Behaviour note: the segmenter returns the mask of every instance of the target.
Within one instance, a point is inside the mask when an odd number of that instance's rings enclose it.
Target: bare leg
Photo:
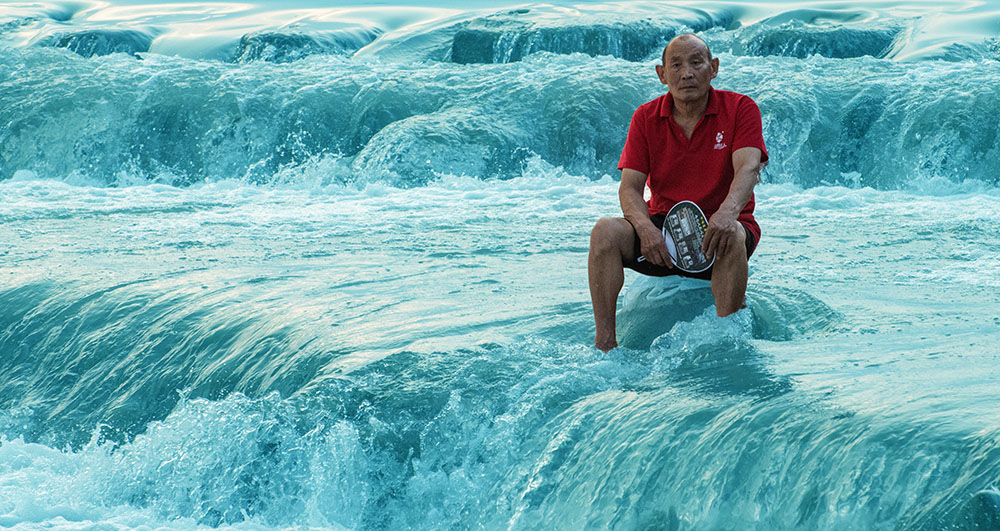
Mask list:
[[[713,266],[711,288],[715,301],[718,317],[724,317],[736,312],[744,306],[745,293],[748,279],[748,259],[746,254],[745,231],[741,231],[736,244],[731,246],[726,254],[718,256]]]
[[[635,234],[631,224],[623,218],[603,218],[596,223],[592,231],[588,267],[589,282],[595,321],[595,347],[606,352],[617,346],[615,313],[617,305],[617,299],[624,282],[624,272],[623,259],[633,259]]]

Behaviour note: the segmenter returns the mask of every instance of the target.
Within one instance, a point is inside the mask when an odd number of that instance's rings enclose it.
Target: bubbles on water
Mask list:
[[[968,501],[960,518],[960,523],[970,529],[996,529],[1000,528],[1000,491],[995,486],[977,493]]]
[[[33,409],[26,406],[19,406],[0,412],[0,438],[7,440],[13,440],[34,434],[36,432],[38,420]]]
[[[294,524],[341,528],[358,528],[368,494],[365,482],[369,467],[356,428],[336,418],[325,424],[322,411],[306,415],[312,420],[303,427],[296,424],[305,418],[290,403],[274,395],[257,400],[235,395],[221,401],[182,400],[166,419],[151,424],[131,441],[116,445],[96,438],[79,451],[59,451],[40,445],[5,439],[0,444],[2,497],[13,506],[0,505],[0,521],[5,525],[50,522],[61,518],[70,521],[114,522],[123,514],[126,522],[173,521],[181,527],[230,525],[244,523],[269,526]]]

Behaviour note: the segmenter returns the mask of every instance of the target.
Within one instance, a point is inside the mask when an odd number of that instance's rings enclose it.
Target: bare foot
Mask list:
[[[609,339],[599,338],[595,338],[595,347],[603,352],[607,352],[614,348],[618,346],[617,342],[613,337]]]

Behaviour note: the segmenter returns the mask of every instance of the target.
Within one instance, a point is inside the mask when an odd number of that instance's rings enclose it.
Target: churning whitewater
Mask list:
[[[643,2],[502,5],[477,2],[330,7],[313,0],[247,3],[129,2],[42,2],[0,4],[0,527],[19,529],[237,528],[430,529],[1000,529],[1000,8],[969,2],[737,3]],[[755,192],[762,239],[752,259],[746,309],[719,320],[706,281],[628,275],[618,311],[620,349],[596,351],[586,269],[590,229],[601,216],[619,216],[617,163],[634,108],[664,92],[653,70],[666,41],[689,30],[703,37],[722,64],[714,87],[746,93],[759,104],[771,162]]]

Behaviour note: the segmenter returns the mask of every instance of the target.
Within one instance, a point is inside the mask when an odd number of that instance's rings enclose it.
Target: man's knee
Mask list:
[[[719,255],[717,260],[725,263],[742,264],[746,264],[748,260],[746,244],[747,238],[746,229],[742,229],[736,234],[734,238],[729,244],[723,253]]]
[[[591,231],[591,251],[602,252],[621,249],[623,244],[623,239],[627,239],[629,235],[627,230],[631,230],[631,225],[625,220],[621,218],[600,218]]]

